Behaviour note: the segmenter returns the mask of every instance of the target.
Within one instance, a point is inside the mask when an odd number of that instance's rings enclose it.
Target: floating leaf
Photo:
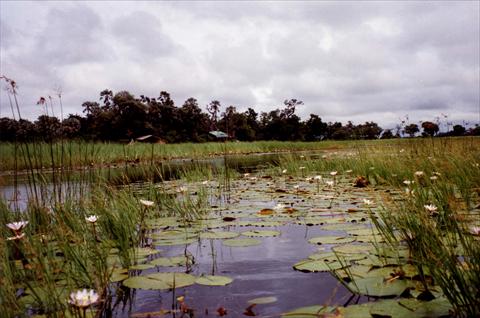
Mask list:
[[[242,247],[253,246],[261,244],[261,241],[256,239],[250,238],[246,238],[242,239],[231,239],[222,241],[223,245],[231,247]]]
[[[345,244],[347,245],[336,246],[331,249],[336,253],[348,254],[359,253],[367,253],[371,250],[372,246],[371,244]]]
[[[318,236],[320,237],[315,237],[310,239],[308,242],[312,244],[319,244],[317,245],[324,244],[337,244],[350,243],[354,241],[355,241],[355,239],[351,237],[328,236]]]
[[[155,280],[161,281],[167,285],[171,288],[175,287],[176,288],[183,287],[191,285],[195,283],[195,276],[189,274],[176,272],[163,272],[159,273],[155,273],[146,276],[149,278]]]
[[[275,213],[276,212],[272,209],[264,208],[266,209],[263,209],[258,212],[257,213],[257,214],[262,215],[271,215]]]
[[[191,264],[191,260],[183,255],[179,255],[181,256],[165,257],[161,257],[154,260],[149,264],[151,264],[155,266],[163,266],[168,267],[185,266],[187,263]]]
[[[200,238],[205,239],[231,239],[239,236],[240,234],[236,232],[205,232],[200,234]]]
[[[293,268],[300,271],[305,272],[321,272],[326,271],[337,270],[343,268],[345,264],[343,264],[335,260],[335,261],[316,260],[306,259],[308,260],[303,260],[293,265]]]
[[[224,286],[231,283],[233,280],[232,278],[225,276],[202,275],[195,280],[195,283],[202,285],[215,286]]]
[[[168,285],[164,282],[157,280],[152,279],[145,276],[135,276],[127,279],[123,281],[123,285],[127,287],[136,289],[153,290],[165,290],[170,289],[170,286]]]
[[[319,317],[323,316],[320,314],[325,314],[332,313],[335,309],[334,307],[317,305],[312,306],[302,307],[286,313],[282,314],[281,318],[282,317],[297,318],[306,318]]]
[[[266,304],[273,303],[277,301],[277,297],[271,296],[267,296],[269,297],[261,297],[249,300],[248,303],[251,304]]]
[[[193,243],[197,241],[196,239],[192,238],[186,238],[188,239],[183,239],[165,240],[161,240],[155,241],[153,242],[154,246],[165,246],[184,245],[188,245]]]
[[[135,265],[131,266],[130,265],[129,270],[144,270],[153,268],[155,267],[151,264],[137,264]]]
[[[277,231],[259,230],[254,230],[250,231],[243,232],[240,234],[246,236],[251,237],[273,237],[277,236],[281,234],[281,232]]]
[[[353,292],[362,295],[374,297],[378,297],[397,296],[403,293],[408,286],[407,282],[404,280],[398,279],[390,281],[386,281],[381,277],[369,277],[363,278],[356,279],[348,284],[348,288]]]

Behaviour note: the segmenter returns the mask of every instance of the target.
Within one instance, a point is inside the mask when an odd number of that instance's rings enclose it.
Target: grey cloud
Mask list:
[[[141,58],[154,58],[169,55],[173,53],[175,46],[172,40],[167,35],[163,33],[161,23],[155,16],[149,13],[136,11],[126,16],[119,17],[113,22],[112,29],[113,33],[119,40],[133,51]]]

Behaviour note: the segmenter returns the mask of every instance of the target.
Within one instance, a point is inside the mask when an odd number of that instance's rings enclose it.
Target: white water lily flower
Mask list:
[[[335,181],[329,180],[328,180],[325,182],[328,186],[333,187],[335,183],[333,182]]]
[[[437,214],[437,209],[438,209],[435,205],[431,204],[429,205],[424,205],[424,208],[432,215]]]
[[[187,192],[188,188],[185,186],[180,186],[177,190],[177,192],[183,193]]]
[[[374,202],[368,199],[363,199],[363,203],[367,205],[372,205],[373,203]]]
[[[294,185],[293,188],[295,189],[299,189],[300,186],[298,185]]]
[[[345,173],[349,174],[353,172],[353,170],[346,170]]]
[[[317,175],[313,178],[318,181],[321,180],[322,180],[322,176],[321,175]]]
[[[430,180],[434,181],[438,179],[439,178],[435,175],[433,176],[432,177],[431,175]]]
[[[299,167],[300,170],[304,170],[305,168],[305,166],[303,166]]]
[[[306,177],[305,180],[307,182],[311,181],[312,179],[312,177]]]
[[[417,171],[413,174],[417,177],[420,177],[424,175],[424,172],[422,171]]]
[[[95,215],[91,215],[85,218],[87,222],[94,223],[96,223],[98,219],[99,218]]]
[[[82,308],[90,306],[92,304],[97,302],[99,298],[99,295],[92,289],[93,290],[82,289],[84,290],[79,290],[75,292],[72,292],[70,295],[69,303],[77,307]]]
[[[284,204],[280,203],[279,203],[272,209],[277,210],[283,210],[286,206]]]
[[[474,226],[470,228],[470,233],[472,233],[474,235],[480,235],[480,226]]]
[[[414,190],[412,190],[408,188],[407,189],[406,187],[405,192],[407,196],[412,196],[413,198],[414,194]]]
[[[245,178],[249,177],[251,175],[248,173],[244,173],[243,176]]]
[[[322,155],[322,158],[325,159],[327,158],[327,155]]]
[[[206,180],[202,182],[202,185],[207,185],[208,184],[208,180]]]
[[[287,169],[283,169],[282,172],[282,174],[286,174],[287,173]]]
[[[6,224],[7,227],[16,232],[20,231],[30,222],[28,221],[21,221],[17,222],[14,222]]]
[[[414,183],[414,181],[409,180],[405,180],[402,182],[406,185],[409,185]]]
[[[402,153],[405,152],[405,149],[402,149],[398,152]]]
[[[154,205],[154,202],[152,201],[141,199],[138,201],[143,205],[147,207],[150,207]]]
[[[338,172],[337,171],[333,171],[331,172],[330,173],[331,176],[336,176]]]

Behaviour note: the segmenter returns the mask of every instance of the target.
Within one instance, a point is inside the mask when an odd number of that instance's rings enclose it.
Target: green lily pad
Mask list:
[[[352,230],[363,229],[366,227],[363,225],[361,225],[349,223],[332,223],[334,224],[329,224],[322,226],[322,229],[325,230],[341,230],[345,231]]]
[[[331,249],[336,253],[348,254],[359,253],[367,253],[371,250],[372,246],[371,244],[344,244],[346,245],[336,246]]]
[[[407,281],[398,279],[390,281],[385,281],[383,277],[368,277],[366,278],[362,278],[356,279],[348,284],[348,288],[353,292],[357,294],[374,297],[378,297],[397,296],[403,293],[408,287]]]
[[[289,312],[282,314],[281,318],[285,317],[294,318],[303,318],[322,317],[322,314],[326,314],[331,313],[336,309],[334,307],[317,305],[312,305],[314,306],[308,306],[299,308]]]
[[[186,258],[184,255],[169,257],[161,257],[156,259],[149,263],[155,266],[173,267],[180,266],[185,266],[187,262],[191,264],[191,260]]]
[[[253,230],[251,231],[242,232],[241,235],[251,237],[273,237],[278,236],[282,233],[278,231],[259,230]]]
[[[200,238],[205,239],[231,239],[239,236],[240,234],[236,232],[205,232],[200,234]]]
[[[424,302],[413,299],[403,299],[399,301],[395,300],[383,300],[371,304],[370,314],[376,316],[396,318],[412,318],[435,317],[449,316],[449,310],[453,308],[451,306],[445,298],[440,298],[428,302]]]
[[[165,290],[170,289],[170,286],[166,284],[167,283],[161,281],[152,279],[145,276],[135,276],[124,280],[123,285],[127,287],[136,289],[153,290]]]
[[[355,241],[355,239],[351,237],[328,236],[318,236],[320,237],[315,237],[310,239],[308,242],[312,244],[319,244],[317,245],[326,244],[339,244],[350,243],[354,241]]]
[[[195,280],[195,283],[202,285],[215,286],[224,286],[230,284],[233,280],[232,278],[225,276],[202,275]]]
[[[256,239],[250,238],[246,238],[242,239],[231,239],[222,241],[223,245],[231,247],[245,247],[259,245],[261,244],[261,241]]]
[[[261,297],[249,300],[248,301],[249,304],[267,304],[277,302],[277,297],[271,296],[267,296],[269,297]]]
[[[137,264],[135,265],[131,266],[130,265],[129,270],[144,270],[153,268],[155,267],[151,264]]]
[[[336,270],[343,268],[345,264],[343,264],[335,260],[336,261],[315,260],[307,259],[296,263],[293,266],[294,269],[304,272],[322,272]]]
[[[160,281],[167,285],[169,290],[174,287],[177,288],[188,286],[194,284],[196,277],[192,275],[184,273],[174,272],[163,272],[159,273],[150,274],[146,276],[151,279]]]
[[[347,307],[337,307],[336,309],[336,313],[338,313],[338,317],[345,318],[363,318],[367,317],[369,318],[371,317],[370,312],[371,304],[373,303],[365,303],[367,304],[351,305]]]
[[[132,250],[136,258],[144,258],[148,256],[158,254],[160,251],[150,248],[134,248]]]
[[[184,239],[180,239],[166,240],[168,239],[162,240],[164,239],[156,241],[153,242],[154,246],[165,246],[184,245],[188,245],[193,243],[197,241],[197,239],[191,238],[188,238]]]

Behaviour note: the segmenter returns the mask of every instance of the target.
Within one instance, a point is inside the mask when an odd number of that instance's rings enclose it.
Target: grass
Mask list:
[[[65,302],[70,292],[85,288],[95,289],[104,301],[96,307],[100,313],[113,297],[109,281],[117,270],[130,267],[138,262],[137,249],[149,246],[145,239],[145,231],[149,231],[148,220],[175,215],[187,225],[209,212],[209,199],[226,195],[228,181],[241,175],[222,166],[216,168],[206,165],[197,165],[177,172],[177,191],[166,190],[161,184],[157,186],[152,176],[161,174],[160,168],[152,167],[138,173],[138,177],[133,178],[128,164],[118,178],[127,178],[125,184],[137,179],[151,181],[146,187],[140,189],[131,184],[125,187],[112,187],[93,176],[95,168],[82,169],[77,179],[73,180],[59,172],[53,180],[57,195],[52,200],[45,195],[50,179],[45,176],[50,162],[57,167],[59,162],[66,162],[70,168],[81,166],[95,166],[138,159],[148,163],[152,145],[137,144],[132,146],[108,144],[65,143],[65,157],[61,157],[60,144],[28,144],[29,152],[40,156],[31,164],[21,158],[11,159],[15,146],[4,144],[0,146],[2,158],[7,158],[7,163],[2,162],[2,169],[7,170],[17,165],[17,171],[27,168],[31,185],[39,188],[31,198],[26,212],[10,208],[5,200],[0,200],[0,223],[5,224],[22,219],[28,220],[24,239],[8,240],[13,234],[4,225],[0,231],[0,306],[6,317],[18,317],[37,313],[49,316],[80,315]],[[267,175],[283,178],[282,170],[287,169],[288,173],[304,178],[322,175],[324,179],[333,180],[332,171],[346,172],[351,169],[354,176],[363,176],[373,185],[372,189],[388,189],[393,195],[380,191],[377,197],[383,209],[373,220],[391,247],[408,246],[412,262],[423,274],[428,272],[454,307],[456,315],[462,317],[478,316],[480,312],[480,253],[478,237],[471,234],[470,225],[480,225],[478,210],[480,182],[480,140],[476,138],[448,138],[334,143],[327,142],[315,143],[229,143],[226,148],[233,153],[243,153],[297,150],[307,152],[300,154],[284,153],[278,165],[259,172],[258,176]],[[154,145],[155,160],[185,157],[199,158],[222,155],[225,145],[217,143],[206,144]],[[197,186],[195,195],[189,185],[207,180],[216,186]],[[321,157],[308,151],[327,148],[334,149]],[[438,213],[434,215],[426,212],[425,205],[436,205]],[[139,203],[139,199],[151,200],[155,204],[148,208]],[[99,218],[95,225],[84,220],[90,215],[95,215]],[[423,280],[427,292],[429,287],[426,275]],[[415,181],[407,186],[404,180]],[[410,191],[414,196],[405,193],[407,187]],[[79,182],[85,186],[79,191]],[[37,168],[42,173],[35,174]]]

